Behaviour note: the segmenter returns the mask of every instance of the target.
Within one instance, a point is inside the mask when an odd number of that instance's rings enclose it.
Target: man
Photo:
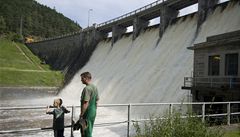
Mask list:
[[[81,97],[81,108],[80,119],[84,119],[86,120],[87,128],[83,130],[82,135],[84,137],[92,137],[92,135],[93,127],[96,115],[96,111],[97,105],[99,99],[97,87],[91,83],[91,79],[92,79],[91,75],[89,72],[85,72],[81,74],[81,79],[82,83],[86,85],[87,86],[83,89]]]

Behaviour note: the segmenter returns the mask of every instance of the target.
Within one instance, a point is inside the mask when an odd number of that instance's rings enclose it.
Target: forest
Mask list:
[[[48,38],[65,34],[81,30],[80,25],[70,19],[66,17],[62,14],[57,12],[56,10],[40,4],[34,0],[0,0],[0,37],[6,37],[11,40],[18,41],[22,39],[30,37],[36,40],[40,40],[44,38]]]

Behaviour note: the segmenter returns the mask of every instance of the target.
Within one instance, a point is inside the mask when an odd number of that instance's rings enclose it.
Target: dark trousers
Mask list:
[[[54,137],[64,137],[64,129],[60,129],[62,130],[54,130]]]

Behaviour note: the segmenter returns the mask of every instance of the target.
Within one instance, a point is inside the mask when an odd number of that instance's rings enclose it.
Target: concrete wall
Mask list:
[[[55,70],[62,70],[65,75],[65,81],[69,81],[78,69],[85,65],[86,61],[87,62],[99,41],[103,39],[106,35],[98,32],[94,29],[89,29],[88,31],[82,32],[78,34],[73,35],[56,39],[44,41],[32,43],[28,43],[27,46],[34,54],[38,56]]]

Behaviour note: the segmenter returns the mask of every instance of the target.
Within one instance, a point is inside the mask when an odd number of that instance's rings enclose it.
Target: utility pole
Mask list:
[[[22,41],[23,39],[23,33],[22,35],[23,31],[23,18],[21,14],[20,23],[20,36]]]
[[[93,9],[89,9],[88,12],[88,26],[89,28],[90,18],[90,12],[94,10]]]

